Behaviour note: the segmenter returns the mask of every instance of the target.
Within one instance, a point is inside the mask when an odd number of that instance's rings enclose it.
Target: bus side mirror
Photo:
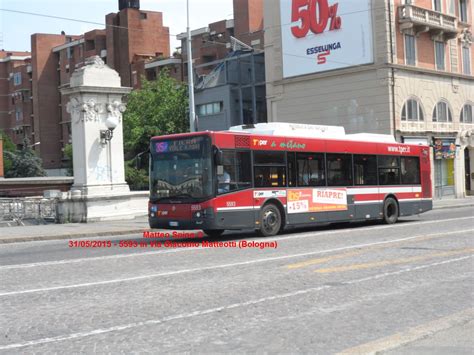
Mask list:
[[[215,164],[218,165],[222,165],[223,157],[223,152],[219,149],[215,147],[214,148],[214,152]]]

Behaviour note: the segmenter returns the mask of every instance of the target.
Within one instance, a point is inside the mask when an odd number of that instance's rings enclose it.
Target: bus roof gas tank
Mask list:
[[[346,134],[344,127],[340,126],[318,125],[291,123],[274,123],[262,123],[247,125],[234,126],[229,128],[229,131],[236,132],[243,132],[253,134],[277,136],[296,137],[332,139],[339,139],[370,142],[396,143],[396,142],[393,136],[389,135],[366,133]]]

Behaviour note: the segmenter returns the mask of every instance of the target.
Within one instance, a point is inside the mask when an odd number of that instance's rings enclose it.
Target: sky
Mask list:
[[[30,35],[34,33],[52,33],[59,34],[63,31],[70,35],[79,35],[96,28],[100,29],[105,27],[98,24],[91,24],[9,12],[0,10],[0,49],[15,51],[31,51]],[[0,0],[0,9],[4,9],[35,13],[87,21],[104,24],[106,14],[118,11],[118,0]],[[207,26],[210,23],[225,19],[233,19],[233,13],[232,0],[190,0],[190,24],[191,30]],[[186,0],[140,0],[140,9],[163,12],[164,25],[170,27],[170,34],[175,35],[186,31]],[[171,35],[171,52],[181,43]]]

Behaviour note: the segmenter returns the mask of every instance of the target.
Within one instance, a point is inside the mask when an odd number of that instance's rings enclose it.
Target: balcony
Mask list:
[[[400,30],[403,32],[407,30],[413,30],[416,35],[425,32],[429,32],[432,37],[439,36],[443,36],[445,40],[456,38],[458,33],[456,17],[427,9],[411,5],[402,5],[398,7],[399,13]]]

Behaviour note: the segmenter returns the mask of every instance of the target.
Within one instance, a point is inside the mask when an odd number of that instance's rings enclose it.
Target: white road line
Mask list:
[[[377,226],[373,226],[358,228],[352,228],[322,232],[317,230],[300,234],[278,237],[271,239],[276,241],[289,240],[296,240],[304,238],[317,237],[321,237],[330,235],[353,234],[356,232],[375,231],[408,227],[437,223],[442,223],[454,221],[458,221],[470,219],[474,219],[473,215],[468,217],[462,217],[431,221],[424,221],[408,223],[402,223],[393,225]],[[119,254],[95,257],[59,260],[53,261],[8,265],[0,266],[0,271],[5,270],[27,268],[44,266],[70,264],[84,262],[125,258],[146,256],[153,255],[192,251],[198,250],[213,249],[200,247],[196,248],[192,247],[190,248],[166,250],[125,254]],[[252,238],[252,240],[261,241],[268,241],[268,238]]]
[[[468,229],[464,230],[420,235],[387,241],[355,245],[327,250],[322,250],[296,254],[265,258],[258,259],[241,262],[204,267],[179,270],[146,275],[117,279],[78,284],[51,287],[25,290],[0,293],[0,297],[11,296],[35,293],[87,287],[125,282],[149,279],[189,273],[235,267],[275,261],[296,258],[340,251],[343,251],[386,244],[396,243],[415,239],[442,235],[446,235],[470,232],[474,232],[474,229]]]
[[[373,355],[386,351],[398,348],[402,346],[430,336],[438,332],[451,328],[455,326],[464,324],[472,320],[474,316],[474,308],[469,308],[465,310],[421,325],[404,330],[398,333],[344,350],[337,354],[338,355],[362,354]]]
[[[45,338],[31,341],[0,346],[0,350],[8,350],[21,348],[31,346],[70,340],[119,331],[140,327],[160,324],[171,321],[185,319],[229,310],[263,303],[271,301],[283,299],[320,291],[335,287],[330,285],[310,288],[287,293],[281,294],[229,305],[186,313],[159,319],[154,319],[146,321],[131,323],[107,328],[97,329],[92,331],[75,333],[54,337]],[[390,276],[414,271],[451,263],[466,260],[473,256],[460,257],[462,258],[451,259],[439,262],[401,270],[396,272],[379,274],[368,278],[358,279],[342,283],[348,285],[383,278]]]

